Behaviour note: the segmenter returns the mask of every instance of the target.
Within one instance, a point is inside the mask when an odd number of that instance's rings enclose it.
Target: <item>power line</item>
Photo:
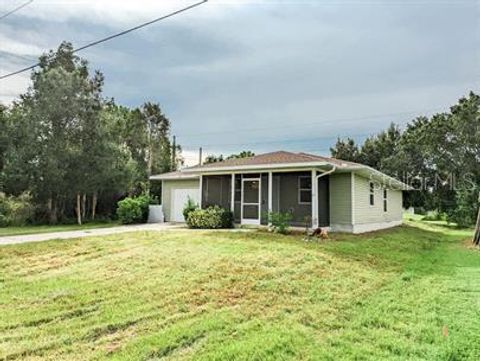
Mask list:
[[[73,50],[73,53],[75,53],[97,45],[115,38],[129,33],[142,28],[153,24],[160,21],[174,16],[189,10],[202,4],[207,2],[209,0],[203,0],[193,4],[165,15],[144,23],[120,32],[101,39],[90,43],[80,47]],[[36,64],[29,66],[5,75],[0,76],[0,80],[34,69],[40,65],[40,63],[36,63]]]
[[[188,148],[208,147],[212,148],[217,147],[227,148],[247,146],[253,146],[271,144],[286,144],[284,143],[293,144],[301,144],[318,142],[324,140],[335,140],[340,136],[336,135],[319,137],[309,138],[293,138],[287,139],[269,140],[249,142],[235,143],[211,144],[193,144],[195,145],[188,144]],[[372,133],[358,133],[354,134],[350,134],[349,137],[367,137],[372,135]]]
[[[7,51],[0,50],[0,56],[4,57],[8,57],[21,59],[29,61],[29,62],[36,58],[36,56],[26,56],[18,54],[12,53],[11,53]]]
[[[397,113],[383,114],[379,114],[359,117],[339,118],[328,119],[328,121],[320,121],[304,123],[294,123],[290,122],[289,124],[276,124],[265,127],[253,128],[245,128],[207,132],[180,134],[178,138],[184,138],[204,136],[228,133],[235,133],[247,131],[253,131],[279,129],[287,129],[308,126],[324,125],[328,124],[345,122],[361,120],[366,120],[374,118],[392,117],[396,116],[409,115],[418,113],[435,111],[439,111],[444,108],[432,108],[418,111],[403,112]]]
[[[1,20],[18,11],[30,4],[35,0],[30,0],[26,2],[19,6],[4,14],[0,16],[0,20]]]

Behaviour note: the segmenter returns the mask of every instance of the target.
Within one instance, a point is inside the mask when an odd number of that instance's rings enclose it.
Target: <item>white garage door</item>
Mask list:
[[[199,192],[198,188],[183,188],[178,189],[172,189],[172,196],[171,198],[172,202],[171,206],[172,222],[185,222],[183,215],[183,211],[184,207],[187,202],[189,197],[197,204],[199,203]]]

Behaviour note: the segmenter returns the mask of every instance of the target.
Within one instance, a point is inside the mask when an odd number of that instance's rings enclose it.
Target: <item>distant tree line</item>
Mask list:
[[[419,117],[410,122],[403,131],[393,123],[385,130],[366,139],[362,144],[357,144],[352,138],[338,139],[331,151],[332,157],[366,164],[392,176],[396,177],[413,186],[417,190],[409,192],[405,198],[405,206],[412,206],[427,210],[434,210],[446,214],[448,219],[461,225],[470,225],[475,223],[479,203],[480,179],[480,96],[472,92],[466,97],[462,98],[447,112],[436,114],[430,117]]]
[[[117,201],[127,195],[133,195],[145,192],[148,186],[148,176],[154,173],[161,173],[174,170],[181,161],[181,147],[173,151],[169,138],[171,125],[158,104],[148,102],[137,108],[129,108],[115,104],[114,100],[103,96],[104,76],[98,71],[91,72],[87,61],[76,56],[70,43],[63,42],[57,51],[50,51],[40,57],[40,65],[31,75],[31,87],[10,105],[0,107],[0,192],[14,197],[29,192],[35,207],[34,221],[55,223],[74,218],[80,223],[84,220],[108,217],[114,213]]]
[[[204,164],[214,163],[223,161],[225,160],[243,158],[252,157],[256,154],[251,151],[243,151],[237,154],[232,154],[228,156],[224,157],[223,154],[217,155],[208,155],[205,159]]]

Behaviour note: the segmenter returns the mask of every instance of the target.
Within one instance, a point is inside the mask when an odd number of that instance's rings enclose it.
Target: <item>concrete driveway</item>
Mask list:
[[[90,229],[86,230],[66,231],[49,233],[33,234],[0,237],[0,246],[4,245],[17,244],[31,242],[38,242],[56,239],[68,239],[92,236],[98,236],[115,234],[128,232],[143,231],[160,231],[185,228],[185,226],[181,224],[165,223],[158,223],[156,224],[149,224],[129,225],[105,228]]]

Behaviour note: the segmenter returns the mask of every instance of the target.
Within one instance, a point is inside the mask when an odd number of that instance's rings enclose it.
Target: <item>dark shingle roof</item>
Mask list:
[[[275,152],[266,153],[244,158],[238,158],[228,159],[220,162],[205,164],[201,166],[190,167],[189,170],[199,170],[213,168],[230,167],[269,164],[284,164],[318,162],[325,162],[333,164],[340,167],[343,166],[351,166],[357,164],[341,160],[304,153],[296,153],[284,151],[277,151]]]
[[[237,158],[225,160],[221,162],[212,163],[185,168],[179,171],[151,176],[150,179],[155,180],[192,179],[198,178],[203,173],[222,171],[222,167],[226,171],[236,170],[235,168],[248,170],[249,167],[262,170],[262,164],[266,168],[275,168],[276,163],[279,168],[294,168],[296,164],[308,164],[316,167],[325,164],[335,166],[337,171],[355,171],[366,177],[373,175],[379,178],[389,179],[405,189],[410,189],[410,187],[393,178],[367,166],[361,164],[334,158],[326,157],[305,153],[296,153],[284,151],[267,153],[245,158]]]

